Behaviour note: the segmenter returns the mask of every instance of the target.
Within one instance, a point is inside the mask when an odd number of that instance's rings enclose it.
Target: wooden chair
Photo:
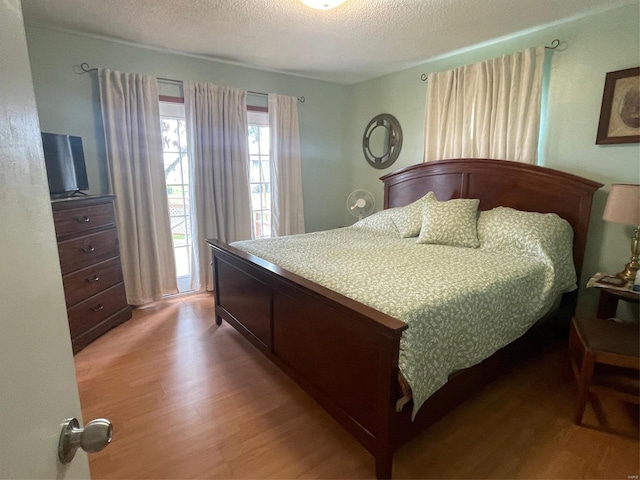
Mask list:
[[[582,425],[582,418],[589,393],[611,395],[628,402],[640,404],[640,366],[639,325],[595,318],[573,318],[570,331],[569,350],[571,366],[578,383],[578,398],[574,421],[578,425]]]

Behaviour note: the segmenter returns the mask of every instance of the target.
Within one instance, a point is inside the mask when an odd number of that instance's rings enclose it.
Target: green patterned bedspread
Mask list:
[[[400,345],[399,368],[412,388],[414,403],[414,415],[427,398],[444,385],[452,372],[476,364],[519,337],[549,310],[558,294],[571,288],[576,280],[571,261],[559,266],[546,251],[536,255],[501,250],[416,244],[416,238],[400,238],[395,234],[354,227],[347,227],[335,230],[269,239],[235,242],[233,246],[271,262],[301,276],[407,323],[409,328],[403,333]],[[569,259],[572,244],[569,240]]]

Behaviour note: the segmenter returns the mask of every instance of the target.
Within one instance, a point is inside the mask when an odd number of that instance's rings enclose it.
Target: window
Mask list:
[[[189,163],[187,151],[187,141],[184,104],[180,103],[160,101],[161,130],[163,147],[163,158],[172,236],[178,281],[178,289],[180,293],[190,291],[191,275],[192,241],[190,207],[190,194]]]
[[[270,176],[269,141],[268,112],[250,110],[248,114],[249,159],[252,224],[254,238],[264,238],[271,237],[271,199]]]

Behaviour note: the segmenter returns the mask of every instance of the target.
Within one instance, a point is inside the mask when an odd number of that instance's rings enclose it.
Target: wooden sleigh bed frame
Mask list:
[[[411,422],[411,404],[396,414],[395,407],[399,392],[397,375],[400,338],[407,324],[287,271],[273,264],[210,238],[213,260],[216,324],[226,320],[293,379],[321,405],[374,456],[377,478],[391,478],[393,453],[396,449],[437,420],[512,365],[515,357],[523,355],[526,345],[537,345],[545,340],[533,330],[479,364],[457,373],[421,407],[415,419]],[[405,206],[433,190],[440,201],[456,198],[479,198],[481,211],[504,206],[526,211],[558,214],[572,225],[574,232],[574,262],[579,278],[587,237],[593,194],[602,184],[562,172],[514,162],[483,159],[456,159],[418,164],[384,176],[384,208]],[[564,295],[559,313],[567,322],[576,307],[577,291]]]

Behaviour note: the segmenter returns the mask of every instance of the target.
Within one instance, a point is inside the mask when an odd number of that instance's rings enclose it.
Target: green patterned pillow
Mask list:
[[[400,208],[393,208],[391,209],[383,210],[370,215],[355,223],[352,227],[357,228],[363,228],[381,232],[393,233],[398,234],[398,231],[393,220],[396,213],[395,211]]]
[[[562,292],[575,288],[576,276],[573,260],[573,229],[569,223],[554,213],[542,213],[521,211],[506,207],[497,207],[489,211],[481,212],[478,219],[478,236],[483,250],[501,251],[518,254],[523,254],[542,259],[548,259],[554,267],[557,275],[556,279]]]
[[[396,227],[402,238],[415,237],[419,235],[421,229],[423,209],[426,200],[431,198],[435,199],[433,192],[428,192],[425,196],[410,204],[404,207],[391,209],[395,211],[393,218]]]
[[[477,248],[479,244],[477,232],[477,211],[479,203],[479,199],[453,199],[448,201],[440,202],[434,196],[425,200],[422,218],[422,226],[416,243],[427,244],[436,244]]]

